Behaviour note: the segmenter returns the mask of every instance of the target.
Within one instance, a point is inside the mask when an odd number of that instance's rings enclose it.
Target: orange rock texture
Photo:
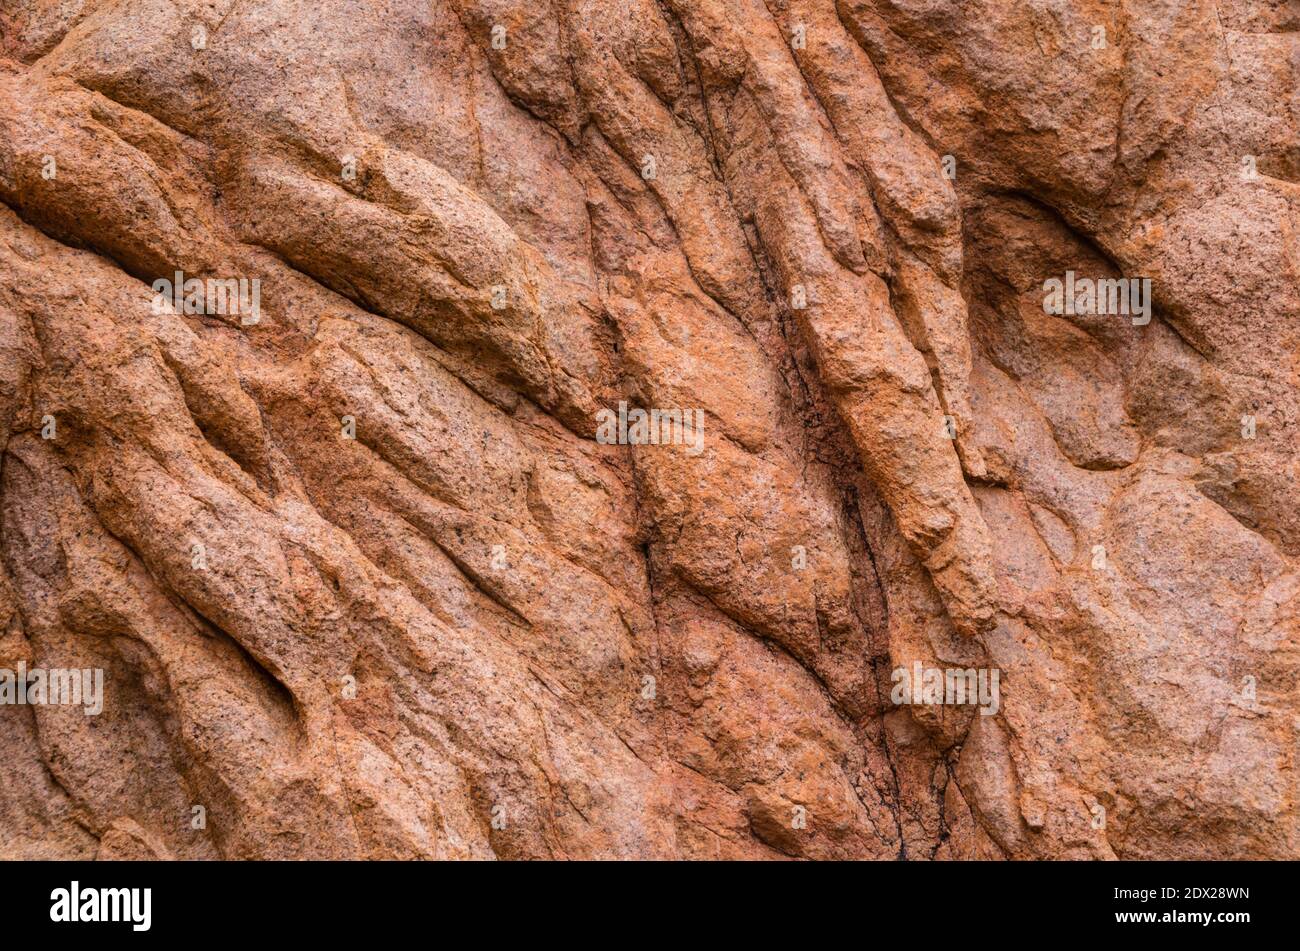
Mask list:
[[[1300,856],[1296,801],[1300,684],[1300,10],[1291,0],[315,0],[0,0],[0,669],[102,670],[102,711],[0,693],[0,858],[1275,858]],[[899,701],[900,672],[995,673],[996,703]]]

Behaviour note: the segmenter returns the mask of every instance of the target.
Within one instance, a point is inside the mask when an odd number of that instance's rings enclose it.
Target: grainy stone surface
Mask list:
[[[428,2],[0,0],[0,667],[102,669],[103,712],[42,703],[0,705],[0,858],[1297,858],[1296,762],[1300,707],[1300,12],[1287,0],[435,0]],[[895,670],[915,666],[1000,672],[999,709],[894,703]],[[1149,278],[1151,316],[1046,312],[1046,281]],[[704,414],[694,444],[609,444],[599,425],[620,404]],[[157,307],[155,281],[257,279],[258,313],[222,308]]]

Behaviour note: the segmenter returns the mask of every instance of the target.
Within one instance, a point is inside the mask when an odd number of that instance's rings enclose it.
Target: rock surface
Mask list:
[[[0,706],[0,858],[1199,858],[1296,856],[1300,647],[1300,14],[1289,0],[1024,0],[434,0],[430,2],[0,0],[0,667],[103,669],[103,713],[50,704]],[[1000,672],[999,709],[895,703],[895,670],[915,666]],[[1150,322],[1111,313],[1048,314],[1045,281],[1149,278]],[[599,426],[620,405],[704,413],[695,444],[609,444]],[[155,286],[178,272],[200,281],[258,280],[258,309],[158,307]]]

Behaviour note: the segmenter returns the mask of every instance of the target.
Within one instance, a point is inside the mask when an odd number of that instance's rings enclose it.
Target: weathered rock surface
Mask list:
[[[454,0],[391,3],[0,0],[0,668],[102,668],[103,713],[50,704],[0,706],[0,858],[1126,858],[1297,857],[1300,617],[1300,14],[1289,0],[1183,0],[1122,5],[1086,0]],[[893,670],[922,666],[1000,671],[999,709],[895,704]],[[1151,318],[1045,312],[1045,280],[1151,279]],[[704,412],[698,444],[606,444],[598,427],[618,405]],[[258,280],[258,314],[155,307],[155,280]]]

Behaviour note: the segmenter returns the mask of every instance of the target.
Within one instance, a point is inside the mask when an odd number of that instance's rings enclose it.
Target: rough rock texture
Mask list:
[[[1300,9],[1290,0],[365,0],[0,0],[0,665],[104,669],[104,712],[49,705],[0,706],[0,857],[1196,858],[1300,856],[1296,763],[1300,684]],[[1001,671],[1001,709],[893,704],[891,671],[917,663]],[[1044,280],[1066,275],[1152,279],[1153,318],[1044,313]],[[619,405],[704,410],[703,448],[598,442],[598,411]],[[180,270],[192,278],[260,280],[260,317],[156,310],[151,284]]]

